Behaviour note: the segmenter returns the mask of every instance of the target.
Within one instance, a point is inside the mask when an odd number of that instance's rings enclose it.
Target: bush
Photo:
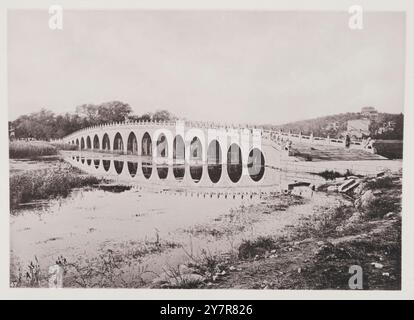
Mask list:
[[[52,145],[58,150],[67,150],[74,151],[79,149],[80,148],[76,145],[67,143],[59,142],[52,142],[51,145]]]
[[[275,241],[272,237],[260,237],[255,240],[244,240],[239,247],[238,251],[239,251],[238,255],[240,259],[247,259],[255,257],[257,255],[262,255],[271,250],[275,247],[276,242]]]

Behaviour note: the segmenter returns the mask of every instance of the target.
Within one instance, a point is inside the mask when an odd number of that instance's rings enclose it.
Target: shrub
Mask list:
[[[276,242],[275,241],[272,237],[260,237],[254,240],[244,240],[241,244],[238,249],[239,253],[238,255],[240,259],[247,259],[255,257],[257,255],[261,255],[268,251],[272,250],[274,247]]]

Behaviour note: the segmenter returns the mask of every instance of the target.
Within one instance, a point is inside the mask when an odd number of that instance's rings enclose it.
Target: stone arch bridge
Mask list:
[[[132,169],[143,173],[140,177],[143,181],[160,182],[173,182],[179,180],[182,185],[197,183],[197,186],[244,186],[249,187],[257,185],[263,186],[279,184],[271,168],[277,167],[280,158],[286,155],[279,146],[265,136],[261,130],[250,126],[236,127],[213,126],[202,123],[186,122],[178,121],[176,122],[126,122],[98,125],[79,130],[63,138],[63,142],[76,145],[81,154],[80,158],[74,157],[70,159],[86,166],[99,158],[106,161],[115,160],[112,168],[107,170],[101,165],[101,174],[106,172],[128,177],[132,177],[131,168],[131,163],[136,163],[142,170]],[[119,170],[121,157],[125,159],[126,164]],[[139,180],[138,175],[134,173],[134,178]],[[158,176],[152,172],[158,171]],[[78,161],[83,158],[83,162]]]

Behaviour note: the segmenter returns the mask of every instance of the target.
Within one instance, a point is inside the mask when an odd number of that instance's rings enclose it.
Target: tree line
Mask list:
[[[41,140],[59,139],[77,130],[90,126],[113,122],[134,121],[166,121],[175,120],[176,118],[173,114],[166,110],[158,110],[153,113],[145,113],[141,115],[134,114],[129,104],[119,101],[111,101],[100,104],[84,104],[77,107],[74,113],[57,114],[44,108],[37,112],[20,116],[15,120],[9,123],[9,127],[13,128],[17,139],[26,138],[31,138]]]

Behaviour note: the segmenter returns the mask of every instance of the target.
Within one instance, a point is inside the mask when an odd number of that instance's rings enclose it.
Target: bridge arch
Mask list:
[[[178,135],[174,138],[173,143],[173,159],[176,160],[185,160],[185,145],[183,137],[180,135]]]
[[[147,132],[145,132],[142,138],[142,142],[141,147],[142,145],[141,155],[144,156],[152,156],[152,140],[150,134]]]
[[[242,156],[241,149],[238,144],[234,143],[230,145],[230,146],[227,153],[227,172],[229,177],[232,182],[237,183],[240,179],[242,175],[242,168],[243,170],[242,161]]]
[[[190,175],[194,182],[198,183],[201,179],[203,171],[202,161],[203,159],[203,149],[201,141],[196,135],[191,141],[190,146]]]
[[[110,151],[111,149],[110,145],[110,141],[109,137],[107,133],[105,133],[102,139],[102,150],[105,150]]]
[[[79,149],[79,139],[77,137],[76,141],[76,145]]]
[[[164,133],[160,133],[156,141],[156,155],[157,157],[161,157],[163,158],[168,157],[168,144],[166,135]]]
[[[208,174],[210,179],[213,183],[217,183],[220,180],[222,172],[222,156],[221,147],[218,141],[219,140],[212,140],[209,145],[208,147],[207,154],[207,166]]]
[[[201,141],[196,135],[191,141],[190,146],[190,160],[202,160],[203,158],[203,154],[202,156],[203,149]]]
[[[183,137],[180,135],[178,135],[174,138],[173,143],[173,172],[174,176],[177,180],[181,180],[184,178],[185,172],[185,145]]]
[[[118,173],[116,174],[121,174],[124,166],[124,161],[120,160],[114,160],[113,163],[114,161],[114,165],[115,171]]]
[[[124,149],[124,145],[122,137],[120,133],[118,131],[115,135],[113,145],[113,151],[119,153],[123,153]]]
[[[93,149],[98,150],[100,149],[99,138],[97,134],[95,134],[93,141]]]
[[[131,177],[135,177],[135,176],[137,172],[138,167],[138,163],[136,162],[132,162],[128,161],[127,163],[129,174],[130,172]]]
[[[136,136],[134,132],[130,132],[128,137],[127,144],[127,154],[138,155],[138,144]]]
[[[247,165],[250,178],[254,181],[257,182],[261,180],[264,174],[265,168],[265,159],[263,153],[257,148],[253,148],[250,152],[248,157],[248,161]]]
[[[81,139],[81,150],[84,150],[85,148],[85,141],[83,136]]]
[[[91,140],[90,136],[87,136],[86,141],[86,147],[87,149],[91,149],[92,145],[91,144]]]

